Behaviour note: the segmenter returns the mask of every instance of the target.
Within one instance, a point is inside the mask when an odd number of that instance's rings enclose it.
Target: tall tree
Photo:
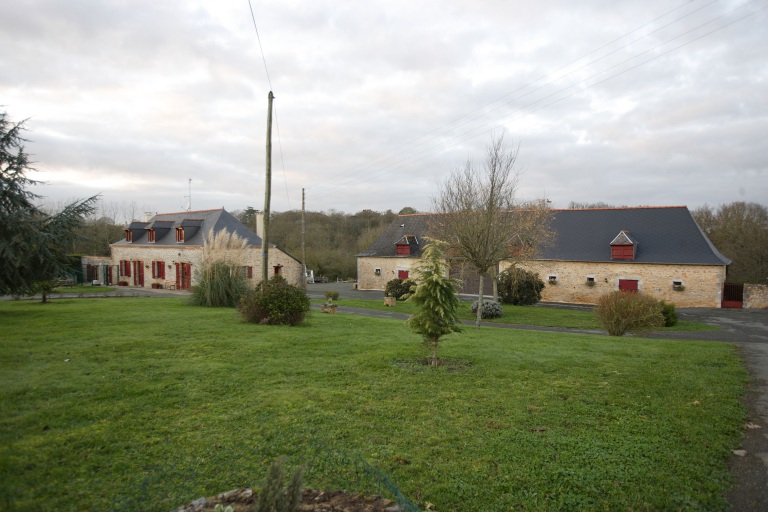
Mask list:
[[[765,284],[768,280],[768,207],[752,202],[733,202],[733,203],[721,205],[715,209],[707,205],[693,211],[692,215],[702,230],[719,251],[732,260],[728,268],[728,281],[735,283],[754,283]]]
[[[44,303],[57,278],[67,267],[67,252],[72,245],[76,229],[85,217],[91,213],[97,200],[96,196],[67,205],[58,213],[51,215],[40,210],[33,202],[40,197],[26,189],[38,182],[27,177],[27,172],[34,170],[25,151],[22,133],[24,122],[14,123],[8,119],[7,113],[1,112],[0,117],[0,294],[18,294],[36,291],[42,292]]]
[[[530,258],[550,232],[548,226],[550,211],[545,200],[523,203],[515,199],[520,175],[516,168],[519,146],[507,148],[502,134],[495,137],[486,148],[484,161],[481,167],[469,160],[442,183],[437,197],[433,198],[433,209],[437,213],[429,231],[437,238],[448,242],[448,254],[471,266],[480,276],[478,294],[479,306],[475,324],[480,327],[484,290],[484,279],[490,272],[495,275],[500,262],[509,259],[521,259]]]

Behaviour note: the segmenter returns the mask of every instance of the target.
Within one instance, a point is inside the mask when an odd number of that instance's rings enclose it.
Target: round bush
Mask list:
[[[500,304],[493,300],[484,299],[482,309],[481,318],[486,319],[498,318],[502,316],[503,310]],[[473,314],[477,314],[478,304],[479,301],[475,301],[471,307],[471,311]]]
[[[405,300],[412,295],[412,287],[416,284],[414,280],[410,279],[404,279],[396,278],[387,282],[385,289],[385,296],[396,297],[396,300]]]
[[[500,302],[504,304],[519,305],[533,305],[540,301],[541,297],[541,292],[544,287],[544,282],[540,279],[538,274],[522,269],[516,267],[512,267],[500,273],[498,280],[498,292]]]
[[[611,336],[622,336],[627,332],[633,332],[637,334],[642,334],[651,330],[655,327],[660,327],[664,325],[664,319],[659,302],[652,297],[641,293],[616,290],[602,295],[598,299],[594,312],[601,324]]]
[[[661,312],[664,318],[664,327],[670,327],[676,325],[678,321],[678,316],[675,305],[672,303],[668,303],[662,300],[659,303],[661,308]]]
[[[246,322],[263,323],[273,325],[298,325],[302,323],[306,315],[310,310],[310,300],[303,289],[290,285],[282,276],[273,276],[265,286],[260,286],[246,294],[240,299],[238,310]]]

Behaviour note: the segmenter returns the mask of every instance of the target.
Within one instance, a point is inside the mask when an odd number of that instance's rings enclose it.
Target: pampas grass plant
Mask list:
[[[198,273],[198,283],[192,290],[192,304],[209,307],[233,307],[238,303],[239,299],[249,288],[245,277],[241,274],[239,268],[244,265],[248,241],[223,229],[215,233],[211,230],[207,235],[204,242],[202,252],[202,259]]]

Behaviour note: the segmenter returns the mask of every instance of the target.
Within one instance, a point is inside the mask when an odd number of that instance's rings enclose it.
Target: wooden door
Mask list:
[[[133,274],[134,286],[143,287],[144,285],[144,266],[143,261],[133,261]]]
[[[630,291],[637,292],[639,288],[639,280],[619,279],[619,290],[624,291]]]
[[[191,263],[176,263],[176,290],[189,290],[191,286]]]

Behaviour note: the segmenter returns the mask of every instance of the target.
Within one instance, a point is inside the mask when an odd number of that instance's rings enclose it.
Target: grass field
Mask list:
[[[205,495],[257,484],[269,463],[284,454],[291,466],[308,462],[307,485],[314,488],[346,487],[354,490],[380,492],[373,482],[349,476],[343,462],[328,463],[336,451],[366,460],[394,481],[405,495],[438,511],[563,510],[723,510],[730,477],[726,462],[741,438],[745,412],[739,402],[747,377],[734,348],[726,344],[471,328],[446,338],[439,352],[455,364],[435,370],[420,366],[421,344],[401,321],[314,313],[304,327],[292,328],[243,324],[233,310],[190,307],[182,299],[114,298],[106,299],[58,299],[47,305],[26,301],[0,303],[0,510],[168,510]]]
[[[583,309],[550,307],[546,306],[519,306],[503,305],[503,316],[497,319],[483,320],[483,322],[521,325],[555,327],[574,329],[597,330],[602,329],[592,311]],[[385,306],[382,300],[352,299],[342,299],[334,302],[341,306],[387,311],[393,311],[406,314],[414,314],[414,304],[407,301],[400,301],[393,307]],[[683,331],[707,331],[718,330],[718,328],[701,322],[685,321],[679,321],[676,326],[659,328],[656,332]],[[475,320],[475,316],[470,309],[471,303],[462,301],[459,313],[462,320]],[[312,302],[321,303],[326,301],[321,299],[316,299]]]

